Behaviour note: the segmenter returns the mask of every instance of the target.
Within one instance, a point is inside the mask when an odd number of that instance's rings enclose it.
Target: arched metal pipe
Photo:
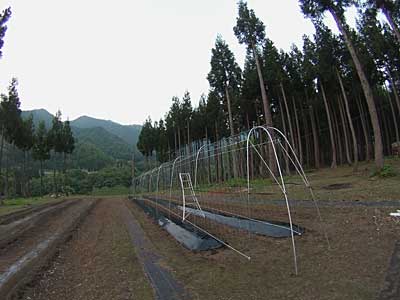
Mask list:
[[[197,172],[198,164],[198,160],[200,153],[208,144],[208,143],[206,144],[201,147],[200,148],[197,152],[195,164],[195,168],[194,181],[194,187],[196,190],[197,186]]]
[[[282,173],[280,163],[277,154],[275,146],[271,134],[268,129],[263,126],[256,126],[251,129],[248,134],[247,139],[247,180],[248,200],[249,203],[250,183],[250,179],[249,156],[249,150],[250,138],[253,132],[257,130],[263,130],[267,135],[271,143],[274,154],[277,164],[279,175],[281,182],[282,191],[285,198],[291,233],[292,246],[293,252],[295,272],[296,276],[298,274],[297,257],[295,244],[293,226],[289,202],[288,200],[286,188]]]

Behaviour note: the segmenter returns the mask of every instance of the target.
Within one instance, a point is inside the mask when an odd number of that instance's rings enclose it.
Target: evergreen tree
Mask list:
[[[20,100],[17,89],[18,82],[16,78],[13,78],[8,89],[8,95],[1,94],[0,111],[0,131],[1,135],[0,154],[0,176],[2,171],[2,164],[4,145],[5,140],[8,144],[13,144],[18,134],[18,130],[21,120]]]
[[[57,112],[52,121],[52,126],[48,133],[48,142],[52,150],[54,151],[55,157],[53,168],[53,187],[54,193],[57,197],[58,195],[58,186],[56,172],[57,174],[57,154],[59,154],[63,153],[64,149],[63,130],[63,124],[61,118],[61,111],[57,111]]]
[[[7,26],[5,25],[11,16],[11,9],[10,7],[6,9],[0,14],[0,59],[2,56],[2,52],[1,50],[4,44],[4,40],[5,34],[7,30]]]
[[[71,129],[69,120],[67,120],[63,125],[62,131],[63,151],[62,151],[64,155],[64,161],[63,172],[66,173],[66,156],[72,154],[75,148],[75,140]]]
[[[19,121],[15,143],[16,147],[23,151],[22,176],[21,180],[22,184],[22,192],[24,196],[28,195],[27,187],[29,180],[27,176],[27,168],[28,152],[32,149],[34,142],[34,132],[35,130],[34,127],[32,114],[29,118],[25,119],[20,119]]]
[[[44,161],[50,159],[50,153],[51,147],[49,143],[48,135],[44,120],[43,122],[42,120],[39,124],[34,136],[34,143],[33,148],[32,155],[34,159],[39,161],[40,163],[40,195],[43,196],[43,165]]]
[[[400,37],[399,24],[396,24],[396,19],[394,15],[399,14],[400,14],[399,11],[400,5],[399,1],[385,0],[367,0],[367,5],[368,5],[377,9],[380,9],[385,16],[397,39],[400,44]]]
[[[239,66],[236,62],[233,54],[221,36],[218,36],[216,40],[215,46],[212,50],[211,65],[211,69],[207,77],[210,85],[213,90],[220,95],[220,97],[225,99],[228,113],[230,133],[232,137],[235,131],[232,110],[232,95],[238,96],[241,83],[241,70]]]
[[[382,135],[372,89],[362,65],[349,33],[349,29],[344,16],[345,8],[355,4],[356,0],[300,0],[300,5],[304,15],[312,19],[315,23],[320,22],[325,12],[328,12],[332,15],[350,53],[359,77],[364,94],[368,107],[370,118],[374,132],[375,162],[377,169],[382,169],[384,164],[383,153]]]
[[[259,57],[259,47],[265,42],[265,27],[261,20],[256,17],[255,12],[247,7],[247,3],[239,0],[238,7],[238,15],[236,25],[233,29],[236,36],[240,44],[246,44],[248,53],[252,53],[256,64],[260,87],[263,103],[265,122],[267,126],[273,126],[272,114],[271,109],[271,105],[267,95],[264,79],[262,72],[262,66]],[[269,164],[272,171],[276,173],[276,163],[271,144],[269,142]],[[274,135],[271,130],[271,138],[274,139]]]

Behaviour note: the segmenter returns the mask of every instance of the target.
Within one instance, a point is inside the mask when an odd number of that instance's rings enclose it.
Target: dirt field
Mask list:
[[[216,232],[233,245],[242,245],[242,249],[247,249],[247,254],[252,257],[250,262],[225,248],[212,253],[196,254],[188,252],[155,225],[146,215],[134,208],[132,209],[160,253],[165,256],[168,264],[194,296],[199,299],[266,299],[266,293],[269,299],[376,299],[383,285],[389,263],[398,235],[399,225],[387,215],[391,208],[322,208],[326,221],[331,247],[330,251],[314,217],[313,208],[296,208],[295,221],[307,229],[306,234],[295,239],[299,258],[299,276],[294,276],[292,251],[290,240],[277,239],[254,236],[249,240],[245,237],[231,235],[227,232]],[[277,220],[281,218],[284,210],[274,207],[264,207],[269,219],[275,215]]]
[[[373,179],[364,176],[361,180],[351,179],[351,186],[335,186],[327,203],[320,205],[330,243],[329,248],[313,207],[302,202],[293,207],[293,221],[306,229],[305,234],[296,238],[299,272],[298,276],[294,275],[293,255],[290,239],[279,239],[245,234],[221,227],[204,224],[211,232],[231,245],[237,246],[250,257],[250,261],[227,248],[200,253],[190,252],[177,242],[134,203],[125,197],[111,197],[96,199],[88,197],[42,204],[26,210],[4,215],[0,220],[0,299],[202,299],[327,299],[399,299],[399,277],[400,247],[399,238],[400,220],[390,217],[389,213],[398,208],[397,186],[392,191],[386,190],[385,195],[376,200],[374,192],[369,198],[366,192],[356,201],[359,188],[370,185],[394,186],[395,178],[385,179]],[[286,209],[280,202],[262,201],[264,194],[257,194],[255,199],[259,200],[253,208],[253,217],[270,220],[287,221]],[[324,194],[324,187],[332,184],[350,182],[345,177],[337,177],[348,169],[330,173],[323,169],[320,174],[332,174],[342,181],[328,177],[323,181],[317,179],[318,192]],[[240,212],[240,204],[233,201],[229,207]],[[339,199],[341,194],[349,198],[350,202],[343,202]],[[225,195],[213,195],[214,202]],[[393,255],[396,246],[399,253]]]
[[[128,234],[120,217],[120,199],[102,199],[94,208],[79,228],[75,230],[67,243],[59,247],[55,259],[38,274],[30,285],[20,292],[19,299],[153,299],[153,292],[144,274],[141,266],[137,259]]]

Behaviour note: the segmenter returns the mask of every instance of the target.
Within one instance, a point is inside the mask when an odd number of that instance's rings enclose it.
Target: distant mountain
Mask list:
[[[119,137],[115,135],[110,133],[102,127],[86,128],[78,128],[73,126],[72,129],[75,140],[76,138],[76,143],[89,143],[95,146],[105,154],[115,159],[130,160],[132,147],[127,143]]]
[[[22,111],[22,118],[26,119],[27,118],[31,115],[32,115],[35,126],[36,126],[40,123],[39,122],[43,120],[45,123],[47,128],[51,127],[52,123],[52,120],[54,116],[46,110],[44,109],[38,109],[36,110]]]
[[[123,125],[107,120],[103,120],[90,117],[86,116],[83,116],[71,121],[71,126],[79,128],[93,128],[100,127],[117,136],[124,140],[127,143],[132,146],[136,146],[141,129],[142,125]]]
[[[127,160],[131,159],[132,148],[134,149],[136,158],[140,160],[142,157],[141,153],[137,150],[136,144],[140,133],[141,127],[140,125],[122,125],[111,121],[98,119],[86,116],[82,116],[70,122],[73,133],[76,140],[77,152],[81,152],[80,146],[87,151],[90,147],[92,153],[96,147],[97,153],[101,153],[111,159],[123,159]],[[38,110],[22,111],[22,118],[28,118],[31,114],[36,127],[41,120],[45,121],[46,127],[50,128],[52,124],[53,115],[44,109],[36,109]]]

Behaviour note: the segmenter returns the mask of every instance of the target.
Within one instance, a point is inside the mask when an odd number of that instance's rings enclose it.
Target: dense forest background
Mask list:
[[[123,126],[110,121],[100,120],[84,116],[73,121],[62,121],[61,111],[53,115],[44,110],[21,112],[17,79],[11,79],[8,91],[2,91],[0,106],[0,196],[10,197],[20,195],[27,196],[52,193],[89,193],[97,188],[121,186],[129,187],[132,175],[139,170],[148,169],[181,155],[190,155],[205,144],[221,142],[257,125],[273,126],[282,130],[294,147],[301,163],[307,168],[336,167],[340,164],[350,164],[357,172],[358,162],[374,160],[377,172],[385,169],[384,156],[389,155],[399,146],[400,84],[400,2],[387,0],[301,0],[297,2],[305,17],[311,20],[315,28],[314,36],[304,36],[302,47],[295,45],[287,52],[277,48],[268,36],[268,30],[246,2],[239,0],[236,24],[233,31],[239,42],[247,47],[245,64],[242,70],[222,36],[218,36],[211,51],[210,70],[207,78],[210,88],[207,95],[202,95],[197,105],[193,104],[189,90],[180,98],[174,95],[170,109],[163,118],[154,122],[149,117],[142,126]],[[12,16],[11,7],[0,13],[0,55],[7,29],[7,21]],[[345,14],[349,7],[356,7],[358,11],[356,29],[347,24]],[[272,169],[276,168],[270,145],[261,148]],[[324,22],[327,14],[333,17],[339,34],[335,34]],[[290,26],[290,21],[283,18],[283,26]],[[231,177],[237,176],[233,167]],[[235,166],[235,156],[232,161]]]
[[[210,90],[194,105],[188,90],[182,97],[172,96],[172,105],[164,118],[154,122],[149,117],[145,122],[139,138],[138,148],[145,157],[155,157],[158,162],[168,161],[180,155],[190,155],[204,145],[234,136],[243,131],[247,131],[255,125],[273,126],[282,130],[289,139],[301,161],[307,168],[336,167],[340,164],[353,165],[356,171],[360,160],[374,160],[377,172],[384,170],[384,155],[390,155],[399,144],[400,89],[400,2],[387,0],[367,1],[300,0],[292,5],[299,5],[305,17],[313,22],[315,29],[314,36],[303,36],[303,46],[292,45],[289,53],[278,49],[268,37],[268,30],[245,1],[238,2],[238,12],[236,25],[233,29],[239,43],[247,45],[247,55],[243,70],[239,66],[232,51],[221,35],[217,37],[212,53],[208,78]],[[347,24],[345,14],[349,7],[356,7],[358,12],[355,29]],[[336,24],[339,34],[335,33],[324,24],[327,14],[332,16]],[[267,145],[264,150],[272,167],[271,152]],[[291,26],[289,21],[282,16],[282,26]]]

